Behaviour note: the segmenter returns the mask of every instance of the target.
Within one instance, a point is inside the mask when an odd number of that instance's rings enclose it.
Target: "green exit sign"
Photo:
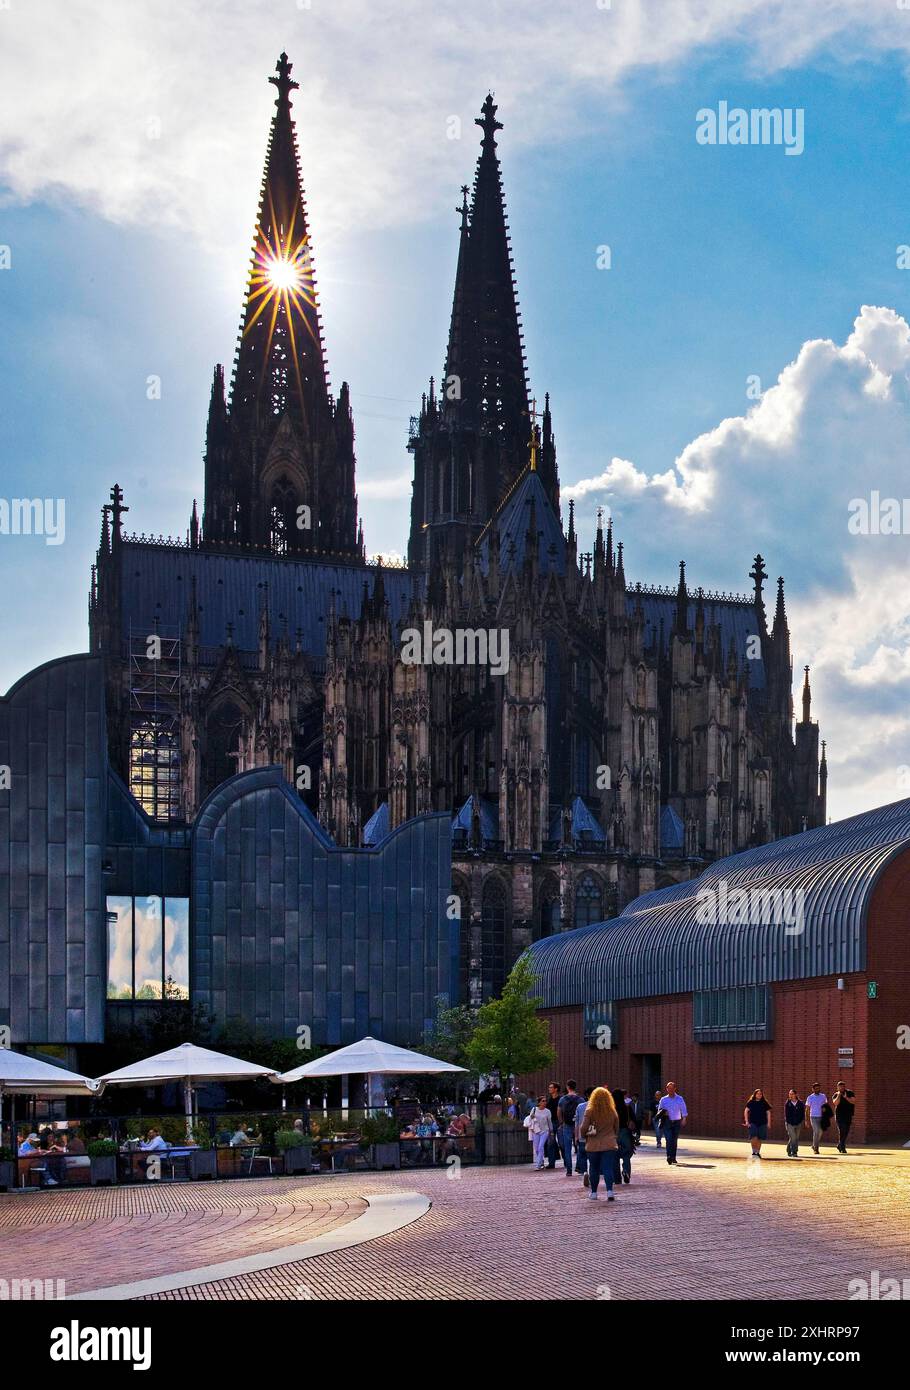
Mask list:
[[[871,980],[867,982],[867,996],[869,999],[873,999],[877,998],[878,985],[876,981]]]

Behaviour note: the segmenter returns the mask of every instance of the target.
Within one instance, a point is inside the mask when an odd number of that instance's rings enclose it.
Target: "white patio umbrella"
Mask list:
[[[106,1085],[143,1086],[161,1085],[172,1081],[183,1081],[187,1134],[188,1141],[192,1136],[194,1086],[202,1082],[264,1078],[275,1078],[275,1070],[189,1043],[185,1043],[110,1073],[98,1079]]]
[[[99,1082],[27,1054],[19,1053],[7,1048],[0,1048],[0,1134],[2,1134],[3,1114],[3,1101],[5,1093],[30,1095],[51,1098],[74,1095],[96,1094],[102,1089]]]
[[[343,1047],[273,1078],[278,1083],[289,1084],[308,1077],[328,1077],[351,1074],[366,1074],[368,1098],[371,1092],[371,1076],[379,1074],[413,1074],[464,1073],[467,1069],[414,1051],[386,1043],[368,1036],[355,1043]]]

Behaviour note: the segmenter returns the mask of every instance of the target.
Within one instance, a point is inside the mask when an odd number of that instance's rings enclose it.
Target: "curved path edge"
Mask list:
[[[129,1300],[248,1274],[353,1247],[396,1231],[421,1218],[431,1207],[431,1200],[424,1193],[404,1191],[391,1194],[375,1194],[362,1198],[369,1205],[367,1210],[337,1230],[304,1242],[214,1264],[143,1280],[84,1291],[67,1296],[65,1301]]]

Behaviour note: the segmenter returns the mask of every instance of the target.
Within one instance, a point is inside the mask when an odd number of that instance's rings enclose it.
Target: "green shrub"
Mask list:
[[[0,1162],[9,1162],[13,1160],[13,1155],[12,1150],[7,1147],[3,1146],[0,1149]]]
[[[111,1139],[96,1138],[88,1142],[86,1146],[87,1154],[91,1157],[107,1157],[116,1156],[118,1151],[118,1147],[115,1141]]]
[[[275,1132],[274,1143],[278,1150],[283,1153],[292,1148],[312,1145],[312,1137],[295,1129],[283,1129]]]
[[[366,1144],[386,1144],[398,1142],[399,1136],[399,1126],[394,1116],[383,1113],[373,1116],[367,1117],[360,1126],[360,1133],[361,1141]]]

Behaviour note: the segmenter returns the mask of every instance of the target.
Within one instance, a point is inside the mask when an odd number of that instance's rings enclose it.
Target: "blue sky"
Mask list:
[[[906,537],[857,546],[846,536],[846,498],[873,487],[895,494],[907,472],[907,272],[896,269],[896,246],[910,240],[906,184],[910,15],[875,2],[855,27],[843,5],[819,6],[819,31],[776,5],[740,5],[753,27],[736,28],[722,4],[681,0],[672,25],[654,4],[569,5],[550,36],[554,7],[476,6],[476,24],[453,39],[445,19],[410,4],[269,5],[158,5],[156,27],[95,0],[73,28],[56,0],[16,9],[0,14],[0,245],[11,248],[11,269],[0,272],[0,495],[65,497],[66,543],[0,535],[0,584],[7,597],[0,649],[0,689],[43,659],[86,647],[86,596],[101,507],[114,480],[125,488],[130,528],[181,535],[201,486],[204,422],[213,363],[231,359],[273,98],[265,78],[286,46],[301,84],[296,106],[332,381],[352,384],[362,511],[370,551],[404,550],[408,510],[406,426],[430,374],[439,374],[448,325],[456,248],[458,187],[471,179],[478,145],[472,119],[492,83],[505,127],[499,139],[533,391],[551,393],[563,490],[576,491],[583,539],[600,504],[613,511],[632,579],[672,583],[682,557],[695,584],[743,591],[756,549],[786,578],[795,666],[812,661],[816,713],[830,742],[832,813],[840,815],[901,796],[910,750],[904,707],[910,656],[905,608]],[[805,153],[789,158],[780,147],[702,147],[695,142],[696,111],[719,103],[804,109]],[[39,120],[26,71],[43,49],[47,81]],[[759,417],[745,384],[755,374],[766,394]],[[853,331],[863,305],[891,311]],[[462,139],[445,138],[449,115],[462,117]],[[611,246],[612,270],[596,269],[599,245]],[[161,400],[146,399],[148,376],[161,377]],[[163,133],[150,141],[145,124],[157,116]]]

